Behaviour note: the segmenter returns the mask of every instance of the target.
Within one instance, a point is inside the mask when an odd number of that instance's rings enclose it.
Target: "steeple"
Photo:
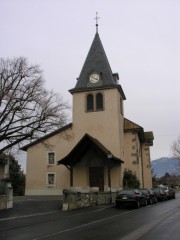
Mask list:
[[[90,87],[104,86],[111,85],[117,85],[117,82],[118,74],[113,74],[110,66],[105,52],[98,33],[97,31],[96,33],[93,41],[86,59],[82,69],[76,85],[74,89],[80,89]],[[101,79],[97,82],[92,84],[89,80],[91,74],[94,74],[92,73],[97,73]]]
[[[96,17],[96,33],[89,51],[84,64],[80,73],[79,77],[77,78],[77,82],[74,88],[69,90],[71,94],[72,93],[82,91],[90,90],[98,88],[104,89],[107,88],[118,88],[121,93],[121,95],[125,101],[126,98],[122,89],[118,82],[119,78],[119,77],[118,73],[112,73],[112,71],[108,60],[101,41],[99,35],[98,30],[97,15]]]

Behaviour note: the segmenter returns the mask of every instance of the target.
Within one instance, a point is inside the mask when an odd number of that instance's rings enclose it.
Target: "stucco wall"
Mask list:
[[[85,133],[87,133],[96,138],[108,149],[116,156],[121,159],[124,159],[123,152],[124,141],[123,122],[124,118],[120,113],[120,95],[118,89],[111,89],[103,91],[93,91],[94,94],[101,92],[104,97],[104,111],[86,112],[86,98],[87,94],[86,92],[78,93],[73,93],[73,127],[76,140],[80,140]]]
[[[137,177],[140,181],[140,185],[142,188],[143,183],[142,176],[142,158],[140,140],[139,142],[138,134],[135,132],[125,132],[125,161],[124,168],[131,170],[134,174],[135,173]]]
[[[147,188],[152,188],[152,178],[151,169],[150,154],[150,148],[148,144],[149,143],[144,143],[142,146],[143,163],[143,167],[144,183],[144,187]]]
[[[152,177],[151,172],[150,153],[150,147],[148,143],[140,143],[139,139],[138,138],[138,134],[134,132],[126,132],[125,135],[125,161],[124,168],[130,169],[132,171],[136,173],[136,175],[140,181],[140,187],[147,188],[152,188]]]
[[[71,129],[66,132],[67,133],[58,134],[41,143],[35,145],[28,149],[27,153],[26,178],[26,195],[30,194],[35,193],[34,195],[40,195],[42,194],[47,195],[51,194],[56,195],[57,191],[56,190],[60,191],[64,188],[70,187],[69,180],[69,170],[65,166],[61,165],[57,166],[57,161],[64,157],[74,145],[74,140],[73,135]],[[55,182],[54,186],[47,186],[47,173],[55,173]],[[55,151],[55,165],[48,165],[47,158],[49,151]]]

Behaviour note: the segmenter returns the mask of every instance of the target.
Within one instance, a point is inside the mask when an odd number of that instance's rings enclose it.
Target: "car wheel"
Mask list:
[[[136,203],[136,207],[137,209],[140,208],[140,202],[138,200]]]

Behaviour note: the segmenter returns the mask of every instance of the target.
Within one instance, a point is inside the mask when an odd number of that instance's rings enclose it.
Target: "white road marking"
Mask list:
[[[31,239],[34,240],[39,240],[54,236],[60,234],[71,231],[73,230],[82,228],[88,226],[99,223],[100,222],[101,222],[114,218],[119,216],[128,214],[134,211],[136,211],[136,208],[135,210],[129,211],[124,213],[118,214],[108,217],[98,220],[85,224],[80,225],[75,227],[64,230],[54,233],[43,236],[37,238]]]
[[[37,216],[45,215],[60,212],[58,211],[50,211],[52,212],[40,213],[25,215],[17,216],[6,218],[1,218],[0,221],[11,220],[21,218],[25,218]]]

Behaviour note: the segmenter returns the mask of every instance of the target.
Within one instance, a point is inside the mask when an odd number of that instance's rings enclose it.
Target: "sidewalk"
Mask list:
[[[6,219],[8,220],[9,219],[25,217],[42,215],[50,213],[59,212],[63,212],[62,209],[62,197],[60,196],[51,196],[31,197],[24,196],[22,197],[14,197],[13,206],[14,204],[13,208],[9,209],[1,210],[0,213],[0,222]],[[94,209],[95,210],[103,210],[103,209],[115,207],[115,204],[111,204],[107,205],[103,205],[93,206],[85,208],[81,208],[72,210],[70,212],[75,210],[81,213],[84,212]]]
[[[60,196],[27,196],[15,197],[14,195],[13,200],[13,208],[11,209],[0,210],[0,219],[22,216],[28,215],[32,215],[44,213],[53,212],[58,211],[62,209],[62,197]]]
[[[23,196],[19,197],[14,197],[13,200],[13,208],[11,209],[1,210],[0,213],[0,221],[5,219],[18,218],[27,216],[34,216],[38,215],[51,213],[56,212],[58,212],[62,210],[62,196]],[[80,212],[84,212],[89,211],[89,209],[96,209],[102,210],[100,209],[110,208],[116,206],[113,204],[109,204],[111,205],[102,205],[89,207],[85,208],[75,209],[75,211],[77,210]]]

